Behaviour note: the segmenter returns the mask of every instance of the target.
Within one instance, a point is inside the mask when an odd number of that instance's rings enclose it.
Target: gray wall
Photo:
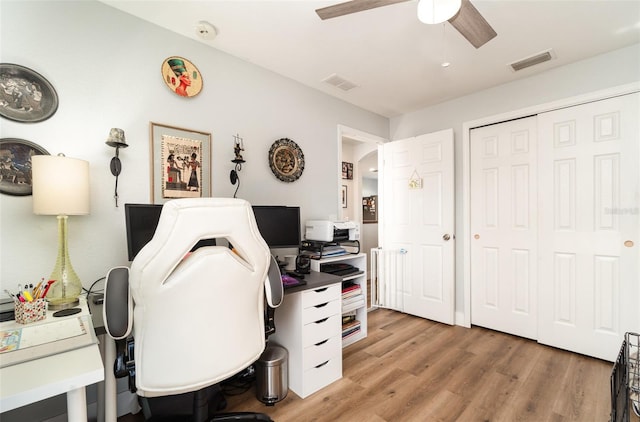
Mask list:
[[[244,138],[246,162],[240,174],[241,184],[238,196],[257,204],[301,205],[302,220],[336,218],[340,211],[337,194],[339,175],[337,127],[341,124],[384,137],[388,136],[388,119],[353,106],[192,40],[168,31],[95,1],[4,1],[0,3],[1,62],[28,66],[45,76],[57,90],[59,101],[58,113],[44,122],[27,124],[1,119],[0,137],[21,138],[39,144],[52,154],[63,152],[68,156],[89,160],[91,168],[91,215],[69,218],[69,251],[74,268],[87,287],[113,266],[127,264],[124,207],[115,207],[113,196],[115,178],[110,174],[109,163],[115,151],[105,144],[110,127],[124,128],[129,146],[120,152],[123,168],[119,181],[120,203],[146,203],[150,200],[149,121],[212,133],[212,194],[217,197],[233,196],[234,188],[229,181],[233,155],[233,135],[238,133]],[[32,211],[32,198],[0,195],[1,253],[0,284],[3,289],[21,281],[32,281],[49,276],[55,262],[57,238],[56,218],[47,216],[35,216]],[[188,99],[177,96],[165,86],[159,70],[164,59],[172,55],[184,56],[198,67],[204,77],[204,89],[198,96]],[[304,152],[306,164],[302,177],[294,183],[281,182],[270,172],[267,156],[270,145],[283,136],[295,140]]]

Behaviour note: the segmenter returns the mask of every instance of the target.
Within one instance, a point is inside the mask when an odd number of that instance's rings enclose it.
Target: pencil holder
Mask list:
[[[15,319],[17,323],[26,324],[42,320],[46,317],[47,303],[45,299],[37,299],[30,302],[17,302],[15,305]]]

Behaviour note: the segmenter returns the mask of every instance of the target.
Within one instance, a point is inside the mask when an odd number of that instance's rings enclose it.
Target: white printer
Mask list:
[[[357,223],[348,221],[344,222],[336,222],[325,220],[308,220],[305,224],[305,239],[312,241],[330,242],[347,241],[354,241],[359,240],[360,235],[359,224]]]

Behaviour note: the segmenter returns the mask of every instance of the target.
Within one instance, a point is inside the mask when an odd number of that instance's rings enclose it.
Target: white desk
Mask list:
[[[102,381],[104,377],[104,369],[99,349],[97,344],[93,344],[84,347],[33,360],[5,367],[0,369],[0,412],[4,412],[64,393],[67,395],[67,402],[68,422],[87,421],[86,386]],[[81,313],[66,318],[72,318],[90,314],[85,300],[81,298]],[[12,321],[0,323],[0,329],[5,330],[23,326]],[[34,324],[50,322],[52,312],[48,312],[47,319]],[[87,330],[94,330],[91,325]]]

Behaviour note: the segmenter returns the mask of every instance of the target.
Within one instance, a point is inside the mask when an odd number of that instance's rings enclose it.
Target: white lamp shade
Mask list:
[[[418,4],[418,19],[422,22],[428,24],[438,24],[446,21],[455,15],[459,10],[461,6],[461,0],[420,0]]]
[[[89,214],[90,208],[89,179],[89,165],[87,161],[62,156],[34,155],[32,159],[32,178],[33,210],[34,214],[51,215],[82,215]]]

